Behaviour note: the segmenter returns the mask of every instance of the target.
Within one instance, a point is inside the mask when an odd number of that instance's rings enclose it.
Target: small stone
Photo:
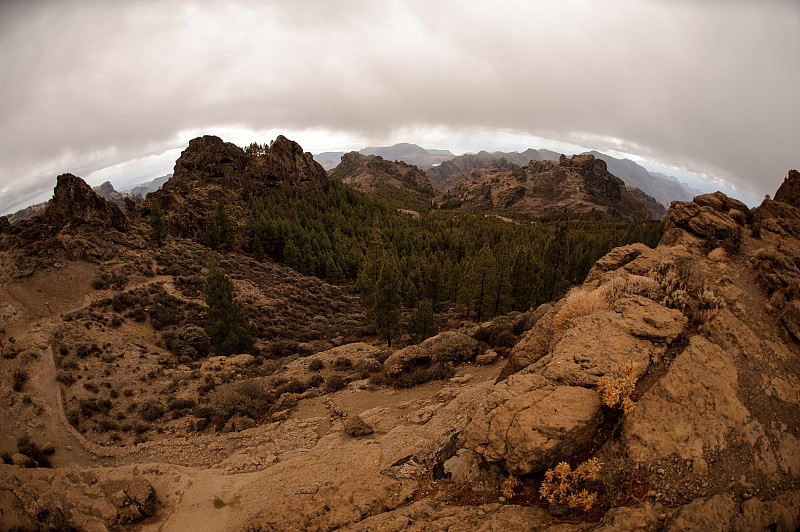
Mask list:
[[[345,433],[352,437],[361,437],[370,434],[374,432],[373,428],[357,415],[350,415],[345,419],[344,428]]]
[[[11,456],[13,465],[20,467],[29,468],[33,468],[37,465],[35,461],[29,457],[20,453],[16,453]]]
[[[489,365],[495,362],[499,355],[495,351],[491,350],[487,350],[487,351],[480,355],[475,358],[475,364],[480,366]]]

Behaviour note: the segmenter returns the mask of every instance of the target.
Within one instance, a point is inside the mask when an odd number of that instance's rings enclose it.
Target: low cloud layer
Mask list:
[[[800,165],[800,3],[793,1],[671,1],[663,0],[471,2],[387,2],[318,0],[291,2],[3,2],[0,15],[0,213],[52,187],[57,174],[67,171],[85,175],[98,168],[178,147],[183,132],[226,126],[260,130],[327,130],[365,140],[394,138],[396,132],[424,127],[513,131],[651,158],[728,181],[738,191],[756,198],[774,192],[789,169]]]

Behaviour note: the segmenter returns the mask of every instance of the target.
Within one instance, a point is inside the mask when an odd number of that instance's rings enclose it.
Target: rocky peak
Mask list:
[[[307,186],[322,188],[327,184],[327,174],[322,166],[314,160],[311,153],[305,152],[298,143],[288,139],[280,134],[274,141],[265,155],[258,156],[257,161],[266,171],[270,177],[279,181],[294,185]]]
[[[782,202],[800,208],[800,172],[794,169],[789,171],[787,176],[775,194],[774,200]]]
[[[173,176],[164,186],[165,190],[175,191],[187,195],[196,189],[200,183],[212,184],[221,184],[250,192],[256,191],[260,182],[266,181],[266,173],[239,147],[231,143],[227,143],[218,137],[209,135],[192,139],[175,164]]]
[[[114,188],[110,181],[106,181],[100,185],[92,188],[99,195],[107,199],[111,199],[108,197],[114,194],[118,192]]]
[[[100,196],[115,203],[121,208],[125,208],[125,199],[129,197],[129,195],[116,191],[110,182],[107,181],[92,189]]]
[[[101,197],[82,179],[71,174],[63,174],[58,176],[53,198],[48,204],[42,215],[44,221],[51,225],[78,224],[97,224],[106,225],[125,232],[128,228],[128,220],[123,212],[116,204]]]

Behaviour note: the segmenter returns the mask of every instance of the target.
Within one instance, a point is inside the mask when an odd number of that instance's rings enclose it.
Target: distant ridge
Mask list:
[[[609,171],[624,181],[628,185],[636,187],[654,198],[667,208],[672,201],[691,201],[697,195],[701,194],[700,190],[694,189],[672,177],[657,173],[650,172],[640,165],[628,159],[618,159],[594,150],[587,153],[606,162]]]
[[[368,147],[357,151],[362,155],[374,155],[382,157],[385,161],[401,161],[424,170],[456,156],[448,150],[436,149],[429,150],[412,143],[399,143],[392,146],[382,147]],[[322,165],[325,170],[330,170],[339,165],[345,152],[324,152],[314,155],[314,159]]]
[[[527,165],[508,171],[490,171],[487,167],[474,170],[466,177],[462,177],[444,198],[443,209],[449,203],[459,210],[484,212],[503,215],[516,213],[536,217],[565,212],[579,216],[600,216],[612,220],[646,220],[654,217],[643,197],[637,192],[638,198],[630,192],[621,179],[608,172],[605,162],[590,155],[578,155],[568,158],[562,155],[558,161],[532,161]]]

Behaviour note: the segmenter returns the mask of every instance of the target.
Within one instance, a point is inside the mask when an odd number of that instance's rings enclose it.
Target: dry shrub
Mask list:
[[[265,414],[271,402],[271,398],[268,391],[259,379],[247,379],[220,385],[210,399],[210,406],[219,417],[226,420],[237,413],[245,414],[252,418],[257,419]]]
[[[718,247],[709,252],[707,257],[711,262],[725,263],[729,262],[729,258],[727,253],[724,248]]]
[[[635,390],[636,380],[633,374],[635,367],[631,360],[624,367],[620,366],[610,375],[605,376],[599,379],[597,386],[605,405],[610,408],[620,408],[626,413],[630,412],[634,406],[631,396]]]
[[[564,299],[559,309],[554,316],[551,323],[551,346],[554,346],[563,336],[572,320],[579,317],[590,315],[596,312],[607,309],[610,307],[606,292],[608,291],[602,288],[589,291],[581,289],[572,290]]]
[[[519,479],[512,475],[507,478],[501,485],[501,495],[507,499],[510,499],[514,497],[517,488],[522,484]]]
[[[632,275],[619,275],[614,277],[607,283],[598,288],[599,291],[604,292],[609,304],[626,295],[633,294],[645,297],[654,300],[660,299],[663,295],[663,291],[661,285],[655,280],[649,277],[631,274]]]
[[[431,360],[435,363],[460,362],[473,358],[477,352],[478,346],[478,342],[474,339],[468,336],[457,333],[442,335],[426,340],[422,345],[423,348],[429,348]]]
[[[590,459],[577,466],[573,471],[566,462],[561,462],[555,467],[546,471],[544,480],[540,488],[540,495],[551,504],[567,505],[571,508],[589,511],[597,501],[597,493],[591,493],[583,486],[583,482],[596,480],[602,465],[595,459]]]

